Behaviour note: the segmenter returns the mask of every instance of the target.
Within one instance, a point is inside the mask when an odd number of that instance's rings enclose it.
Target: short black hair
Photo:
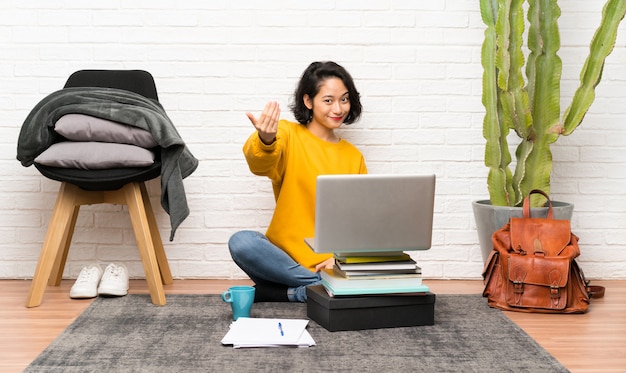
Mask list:
[[[312,111],[304,103],[304,96],[307,95],[312,99],[319,93],[319,89],[321,85],[326,79],[335,77],[341,79],[343,83],[347,88],[350,102],[350,110],[343,124],[351,124],[358,120],[361,114],[362,108],[359,91],[358,92],[351,76],[343,67],[336,63],[331,61],[311,63],[303,73],[294,94],[294,101],[290,107],[296,120],[301,124],[308,124],[312,117]]]

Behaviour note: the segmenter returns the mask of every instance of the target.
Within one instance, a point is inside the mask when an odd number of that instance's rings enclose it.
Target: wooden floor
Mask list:
[[[581,315],[549,315],[506,312],[508,316],[572,372],[626,372],[626,281],[594,281],[593,285],[603,285],[607,288],[605,298],[593,300],[589,313]],[[29,309],[24,306],[31,281],[21,280],[0,280],[0,372],[8,373],[21,371],[90,304],[92,300],[73,300],[69,298],[69,289],[73,282],[64,280],[60,287],[48,287],[41,306]],[[175,280],[174,284],[166,286],[166,294],[219,294],[230,286],[249,283],[249,281],[207,280]],[[424,280],[434,294],[462,294],[481,293],[483,286],[481,281]],[[146,282],[141,280],[131,280],[131,293],[148,293]]]

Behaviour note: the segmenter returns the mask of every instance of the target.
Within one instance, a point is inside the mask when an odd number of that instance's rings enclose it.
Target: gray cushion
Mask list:
[[[66,168],[87,169],[103,169],[127,167],[146,167],[154,164],[154,153],[147,149],[137,146],[124,144],[93,142],[80,142],[64,141],[52,145],[37,157],[34,162],[48,166]]]
[[[145,148],[151,148],[157,145],[152,135],[149,131],[139,128],[83,114],[66,114],[57,120],[55,124],[55,131],[69,140],[82,142],[87,141],[92,141],[118,143],[136,145]]]

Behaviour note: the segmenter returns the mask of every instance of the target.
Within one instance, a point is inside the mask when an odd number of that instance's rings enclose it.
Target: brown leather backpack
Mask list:
[[[547,194],[539,190],[533,190],[524,200],[522,218],[511,218],[507,224],[493,234],[492,239],[494,248],[487,261],[483,273],[485,285],[483,296],[488,298],[488,306],[511,311],[547,313],[583,313],[587,311],[592,293],[597,292],[596,297],[602,296],[604,289],[600,287],[589,287],[582,271],[574,259],[580,255],[577,236],[571,233],[569,220],[553,220],[552,204]],[[548,201],[548,211],[547,218],[530,218],[530,194],[541,193]]]

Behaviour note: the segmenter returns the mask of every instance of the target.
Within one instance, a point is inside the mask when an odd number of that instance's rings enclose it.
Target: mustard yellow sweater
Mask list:
[[[314,233],[316,182],[317,175],[328,174],[348,174],[367,173],[364,157],[359,150],[347,141],[342,139],[337,143],[330,143],[320,139],[311,133],[305,126],[284,120],[280,120],[278,128],[277,139],[273,144],[267,145],[261,142],[257,132],[253,133],[245,143],[243,150],[250,169],[256,175],[269,177],[272,182],[276,205],[274,213],[266,234],[269,240],[289,254],[295,261],[312,270],[318,264],[331,257],[333,254],[318,254],[313,252],[304,241],[304,238],[313,237]]]

